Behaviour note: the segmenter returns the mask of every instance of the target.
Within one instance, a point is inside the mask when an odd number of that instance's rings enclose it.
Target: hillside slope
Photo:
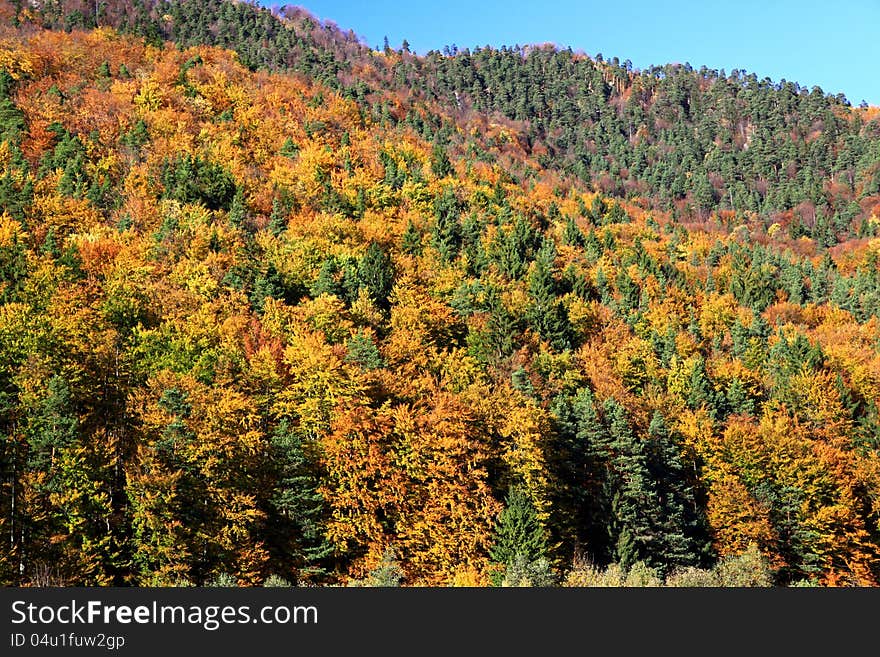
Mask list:
[[[636,72],[628,61],[596,59],[552,46],[521,46],[458,51],[455,47],[416,58],[408,49],[373,51],[331,23],[322,24],[299,8],[286,8],[275,14],[250,3],[110,0],[99,4],[65,0],[40,3],[39,10],[18,11],[19,18],[58,29],[109,24],[158,44],[165,38],[183,46],[216,45],[237,50],[244,65],[254,70],[295,70],[338,90],[383,123],[407,124],[429,140],[449,143],[490,161],[511,141],[537,155],[542,166],[573,175],[605,194],[630,198],[638,197],[685,220],[706,219],[713,213],[727,228],[743,223],[764,227],[778,222],[794,240],[806,235],[823,249],[855,237],[874,237],[880,197],[880,127],[875,109],[854,109],[842,95],[833,96],[783,79],[775,83],[743,71],[695,70],[688,65],[664,65]],[[454,127],[475,120],[478,133],[485,133],[486,120],[503,128],[487,140],[456,137]]]

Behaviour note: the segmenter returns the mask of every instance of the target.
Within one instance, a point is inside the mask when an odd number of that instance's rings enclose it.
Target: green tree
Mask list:
[[[394,270],[390,255],[375,241],[370,243],[364,255],[359,261],[357,273],[359,281],[367,290],[374,301],[381,307],[388,307],[388,297],[392,289],[394,277]]]
[[[579,247],[584,247],[586,242],[583,234],[573,218],[569,217],[566,220],[563,236],[563,242],[567,245]]]
[[[656,541],[657,537],[652,521],[656,515],[659,504],[659,498],[650,476],[644,442],[637,437],[631,427],[623,407],[611,397],[604,405],[613,452],[612,462],[612,476],[609,482],[613,492],[611,496],[611,518],[608,526],[613,552],[613,559],[626,571],[636,562],[645,560],[650,550],[649,546]]]
[[[571,328],[564,308],[557,297],[558,285],[554,277],[556,250],[552,240],[546,239],[535,257],[533,269],[529,276],[529,290],[531,303],[527,312],[527,319],[541,337],[557,349],[562,350],[571,347]]]
[[[351,336],[346,342],[347,353],[344,361],[356,364],[364,371],[380,368],[385,364],[375,343],[368,333],[358,332]]]
[[[490,550],[490,559],[507,570],[520,561],[530,564],[546,558],[547,548],[547,536],[532,502],[522,487],[512,484],[505,501],[505,507],[500,513],[493,535],[493,544]],[[496,583],[501,581],[497,578]]]
[[[421,254],[422,249],[421,240],[421,234],[410,219],[402,236],[401,248],[405,253],[416,256]]]
[[[325,511],[324,499],[318,491],[320,483],[320,474],[309,455],[300,435],[290,421],[283,419],[271,434],[272,466],[276,483],[271,501],[273,513],[267,520],[267,527],[273,539],[272,543],[277,561],[288,565],[294,582],[301,585],[323,575],[326,558],[332,553],[332,545],[326,540],[323,522]]]
[[[285,157],[292,159],[295,159],[299,153],[300,147],[289,137],[287,137],[284,142],[280,151],[280,154]]]
[[[435,144],[432,149],[431,168],[432,172],[437,179],[444,178],[453,172],[453,168],[444,148],[440,144]]]
[[[457,197],[453,186],[447,185],[435,202],[435,222],[432,237],[432,244],[445,262],[450,262],[457,256],[461,245],[461,233],[460,216],[463,206]]]
[[[174,158],[168,159],[163,163],[160,179],[164,189],[163,196],[184,203],[199,203],[212,210],[229,210],[237,191],[235,182],[231,175],[222,165],[192,155],[179,155]]]

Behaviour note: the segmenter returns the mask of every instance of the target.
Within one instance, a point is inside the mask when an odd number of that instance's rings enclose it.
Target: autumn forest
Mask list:
[[[1,1],[0,6],[0,584],[7,586],[877,586],[880,571],[880,112],[796,83],[678,64],[646,69],[549,45],[412,53],[407,45],[375,49],[305,11],[222,0]]]

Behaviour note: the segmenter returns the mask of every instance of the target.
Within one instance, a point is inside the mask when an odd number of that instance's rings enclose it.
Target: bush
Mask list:
[[[659,587],[663,586],[663,582],[657,571],[651,568],[643,561],[636,561],[627,574],[623,585],[627,587],[638,587],[642,588],[649,587]]]
[[[279,576],[273,574],[266,578],[266,579],[263,583],[263,587],[272,588],[291,587],[292,585],[290,582]]]
[[[773,577],[767,560],[759,550],[756,544],[751,543],[747,549],[741,554],[724,558],[715,568],[722,587],[768,587],[773,585]]]
[[[715,571],[693,567],[689,567],[677,570],[670,574],[666,581],[666,586],[671,587],[717,587],[721,585],[718,575]]]
[[[547,559],[543,557],[530,561],[520,553],[508,567],[501,583],[503,587],[549,587],[555,584],[555,576]]]
[[[626,574],[618,564],[613,563],[603,570],[591,562],[578,561],[569,572],[563,582],[563,586],[570,587],[620,587],[625,586]]]
[[[205,585],[209,587],[238,587],[238,581],[236,577],[228,573],[222,573]]]
[[[403,581],[405,576],[401,567],[392,548],[388,547],[386,550],[378,566],[368,574],[366,578],[362,579],[354,579],[349,581],[348,585],[352,587],[399,587]]]

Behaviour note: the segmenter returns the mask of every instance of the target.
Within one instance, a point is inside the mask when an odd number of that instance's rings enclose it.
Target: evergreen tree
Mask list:
[[[242,190],[239,187],[236,191],[232,199],[228,214],[228,220],[235,228],[243,228],[247,215],[247,211]]]
[[[431,168],[432,172],[436,178],[440,179],[449,175],[453,172],[453,168],[444,148],[440,144],[435,144],[432,151]]]
[[[644,560],[655,550],[658,537],[652,523],[656,516],[659,500],[648,470],[644,444],[633,432],[623,407],[612,398],[605,403],[605,411],[614,455],[611,462],[613,470],[612,478],[608,483],[612,487],[611,510],[608,527],[613,559],[626,571],[636,562]]]
[[[658,494],[658,516],[656,528],[657,544],[647,555],[647,562],[664,574],[674,568],[697,565],[708,560],[710,553],[709,525],[695,492],[697,473],[687,469],[682,461],[680,439],[669,428],[663,416],[659,411],[655,411],[648,428],[648,467],[651,477],[656,483]]]
[[[272,235],[279,237],[284,233],[287,228],[287,217],[281,202],[278,198],[273,198],[272,209],[268,228]],[[230,211],[230,215],[232,215],[232,211]]]
[[[802,275],[798,267],[791,265],[782,268],[781,281],[783,287],[787,293],[790,302],[796,304],[802,304],[804,300],[804,285]]]
[[[388,307],[388,298],[393,285],[394,272],[390,256],[385,251],[377,242],[371,242],[364,255],[359,262],[357,272],[359,281],[367,290],[374,301],[381,307]]]
[[[299,153],[300,148],[289,136],[283,144],[280,153],[281,155],[291,159],[295,159]]]
[[[286,291],[286,287],[280,274],[273,263],[269,263],[266,268],[265,272],[258,274],[254,280],[253,287],[249,298],[253,307],[256,312],[262,314],[266,298],[283,299],[287,296]]]
[[[690,409],[697,410],[705,405],[711,417],[715,418],[717,411],[715,404],[715,396],[706,371],[704,359],[700,358],[695,362],[690,375],[688,387],[687,403]]]
[[[369,335],[362,332],[358,332],[350,337],[346,343],[347,353],[345,357],[346,362],[356,363],[363,371],[375,369],[382,367],[384,363],[377,347]]]
[[[184,203],[200,203],[209,209],[216,210],[220,209],[229,210],[237,190],[235,183],[230,173],[217,163],[204,160],[197,156],[185,155],[166,160],[163,165],[160,178],[164,189],[163,196]]]
[[[493,535],[493,544],[489,553],[492,561],[507,569],[520,560],[530,564],[546,557],[547,547],[546,532],[539,519],[533,504],[523,488],[512,484],[505,501],[505,507],[500,514]]]
[[[324,561],[332,553],[332,547],[326,539],[323,522],[324,518],[324,500],[318,490],[320,484],[319,473],[314,463],[309,457],[300,435],[287,419],[280,422],[271,435],[272,464],[277,482],[271,502],[273,515],[268,524],[273,538],[273,547],[278,553],[275,557],[283,563],[287,563],[296,583],[301,584],[312,580],[321,575]]]
[[[402,236],[402,240],[401,247],[404,252],[415,256],[420,255],[422,250],[421,243],[421,234],[410,219]]]
[[[339,268],[335,258],[331,256],[323,261],[315,281],[310,288],[310,293],[314,298],[323,294],[332,295],[343,297],[342,288],[337,278]]]
[[[461,228],[459,219],[462,207],[452,186],[446,186],[435,202],[435,221],[432,238],[432,244],[439,253],[443,261],[450,262],[457,256],[461,243]]]
[[[571,346],[571,330],[564,310],[557,297],[557,285],[554,275],[556,250],[552,240],[546,239],[536,256],[533,269],[529,277],[529,290],[531,302],[527,315],[530,323],[542,338],[561,350]]]
[[[563,242],[567,245],[578,247],[584,247],[586,243],[584,236],[580,229],[575,222],[573,218],[568,217],[566,221],[563,237]]]
[[[732,378],[728,384],[726,392],[726,398],[728,407],[732,413],[754,415],[755,411],[755,406],[753,401],[748,395],[746,390],[741,381],[737,378]]]
[[[490,344],[494,347],[497,357],[501,358],[508,356],[513,352],[519,327],[519,323],[516,317],[507,310],[495,287],[489,287],[486,292],[485,306],[489,315],[487,322],[487,331]]]
[[[79,423],[74,410],[74,402],[70,388],[66,380],[58,375],[53,375],[48,382],[46,396],[32,413],[28,430],[28,465],[33,471],[50,473],[45,485],[50,489],[55,488],[53,475],[55,471],[54,465],[60,453],[74,444],[78,440]]]

